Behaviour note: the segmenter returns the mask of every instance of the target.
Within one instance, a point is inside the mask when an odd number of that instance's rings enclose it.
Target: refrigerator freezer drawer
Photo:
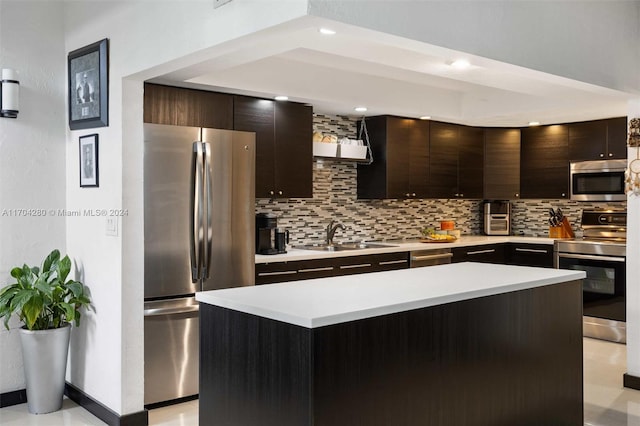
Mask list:
[[[145,302],[144,331],[145,362],[144,371],[145,381],[144,404],[148,405],[198,394],[199,354],[199,333],[198,302],[193,298],[183,298],[154,302]]]

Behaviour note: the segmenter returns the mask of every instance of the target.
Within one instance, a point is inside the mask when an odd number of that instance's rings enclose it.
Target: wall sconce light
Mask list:
[[[19,82],[17,79],[17,73],[12,69],[2,69],[0,84],[0,117],[13,118],[17,118],[19,111]]]

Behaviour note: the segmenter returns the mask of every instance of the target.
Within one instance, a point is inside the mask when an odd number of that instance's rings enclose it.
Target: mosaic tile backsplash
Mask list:
[[[256,199],[256,212],[268,212],[278,215],[278,225],[290,230],[290,245],[324,242],[326,225],[333,219],[347,226],[346,231],[338,230],[333,241],[339,242],[354,241],[376,241],[419,238],[421,229],[425,227],[439,227],[439,220],[454,220],[457,228],[465,235],[478,235],[482,233],[482,200],[441,199],[437,200],[357,200],[357,164],[342,161],[317,161],[313,164],[313,199]],[[561,208],[574,230],[579,230],[582,209],[610,208],[626,209],[626,202],[606,203],[590,203],[565,200],[518,200],[512,202],[512,235],[548,236],[548,208]],[[333,134],[339,137],[355,138],[357,118],[344,116],[331,116],[314,114],[314,130],[326,134]]]

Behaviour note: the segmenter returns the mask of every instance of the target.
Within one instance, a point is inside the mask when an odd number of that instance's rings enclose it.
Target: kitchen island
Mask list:
[[[321,426],[499,425],[582,424],[582,287],[583,272],[489,264],[463,263],[429,267],[196,293],[201,305],[200,425]]]

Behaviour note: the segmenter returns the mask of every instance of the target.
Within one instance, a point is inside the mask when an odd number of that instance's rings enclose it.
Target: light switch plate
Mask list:
[[[107,217],[106,220],[106,235],[109,236],[118,236],[118,219],[117,215],[112,217]]]
[[[232,1],[233,0],[214,0],[214,8],[217,8],[223,5]]]

